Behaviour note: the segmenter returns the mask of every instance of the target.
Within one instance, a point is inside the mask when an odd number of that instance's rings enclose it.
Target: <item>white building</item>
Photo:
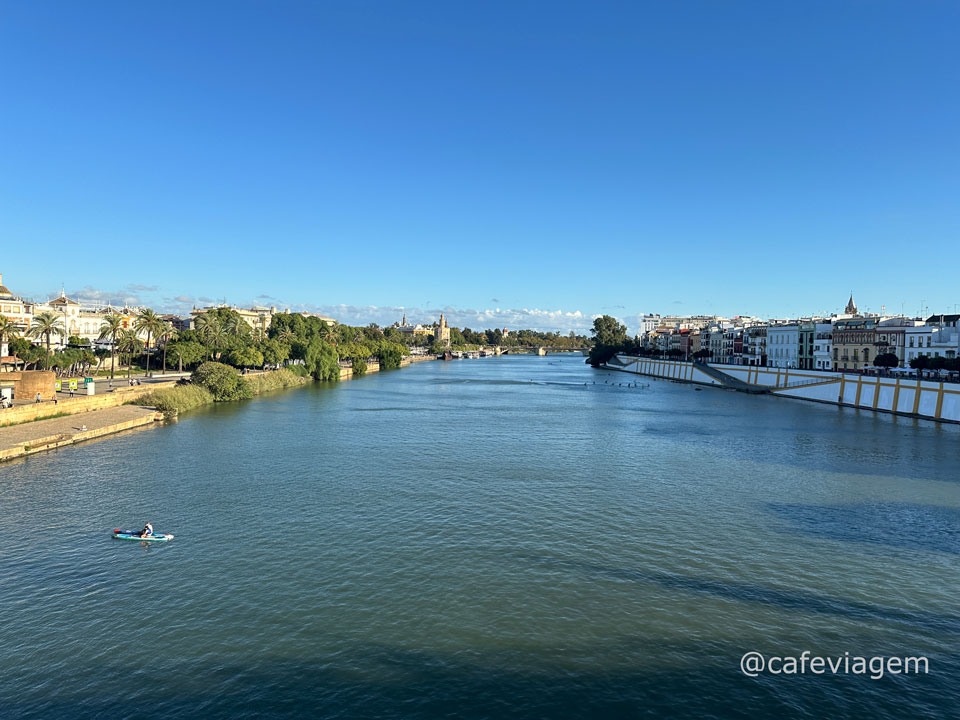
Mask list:
[[[799,324],[793,324],[769,326],[767,333],[767,344],[768,366],[784,368],[798,368],[799,338]]]
[[[744,333],[743,348],[743,365],[764,366],[767,361],[767,326],[760,324],[754,324],[746,329]]]
[[[960,333],[956,325],[945,324],[941,325],[933,325],[927,324],[914,327],[907,327],[905,332],[906,340],[904,363],[906,367],[910,367],[910,362],[919,356],[953,358],[960,357]]]
[[[643,339],[647,338],[649,334],[656,330],[661,325],[661,316],[658,314],[648,314],[640,317],[639,328],[638,335]],[[507,336],[505,332],[503,336]]]
[[[833,370],[832,349],[832,323],[828,322],[817,322],[815,327],[813,352],[814,360],[814,369],[819,370]]]

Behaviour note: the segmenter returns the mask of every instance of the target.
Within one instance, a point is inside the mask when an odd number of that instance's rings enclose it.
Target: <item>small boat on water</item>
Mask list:
[[[115,539],[130,540],[148,542],[165,542],[173,539],[175,535],[169,534],[155,533],[149,536],[144,537],[137,531],[131,531],[118,529],[114,529],[112,535]]]

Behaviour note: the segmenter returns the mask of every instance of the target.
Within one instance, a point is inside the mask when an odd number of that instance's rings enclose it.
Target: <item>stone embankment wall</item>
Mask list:
[[[62,415],[70,415],[119,406],[150,392],[175,386],[175,381],[168,382],[152,383],[138,386],[114,388],[111,392],[89,396],[82,396],[55,403],[49,401],[37,404],[33,403],[0,410],[0,427]]]
[[[84,424],[77,426],[81,419],[70,420],[66,418],[51,419],[25,425],[8,427],[0,431],[0,461],[10,460],[145,426],[152,425],[163,418],[162,414],[147,408],[125,406],[91,413],[81,420],[90,424],[89,428]]]
[[[401,362],[401,368],[406,367],[414,363],[438,359],[432,355],[426,356],[405,356]],[[353,379],[353,373],[352,368],[346,367],[341,367],[340,372],[340,380]],[[369,362],[367,366],[366,374],[368,374],[380,371],[379,363],[375,362]]]
[[[5,372],[0,376],[0,380],[14,383],[14,392],[19,397],[33,399],[39,392],[42,399],[52,400],[55,395],[55,388],[56,374],[52,371],[33,370],[29,371],[19,371]]]
[[[710,366],[741,381],[770,391],[773,395],[946,422],[960,423],[960,384],[933,381],[821,371],[735,365],[711,364]],[[662,378],[722,387],[722,382],[706,373],[691,362],[661,360],[617,355],[618,365],[607,365],[608,369]]]

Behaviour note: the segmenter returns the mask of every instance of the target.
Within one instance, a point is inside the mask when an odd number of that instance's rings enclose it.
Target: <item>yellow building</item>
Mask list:
[[[859,370],[871,365],[877,354],[877,318],[870,318],[858,317],[836,320],[833,324],[832,336],[833,352],[833,369],[838,370]]]
[[[413,325],[409,325],[405,314],[404,314],[401,322],[397,329],[400,333],[416,336],[425,336],[433,333],[433,328],[419,324]]]

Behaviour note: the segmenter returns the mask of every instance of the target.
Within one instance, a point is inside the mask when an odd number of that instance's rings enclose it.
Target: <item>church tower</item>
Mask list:
[[[846,306],[845,311],[846,314],[855,315],[859,315],[858,310],[854,300],[852,292],[851,293],[850,298]]]

